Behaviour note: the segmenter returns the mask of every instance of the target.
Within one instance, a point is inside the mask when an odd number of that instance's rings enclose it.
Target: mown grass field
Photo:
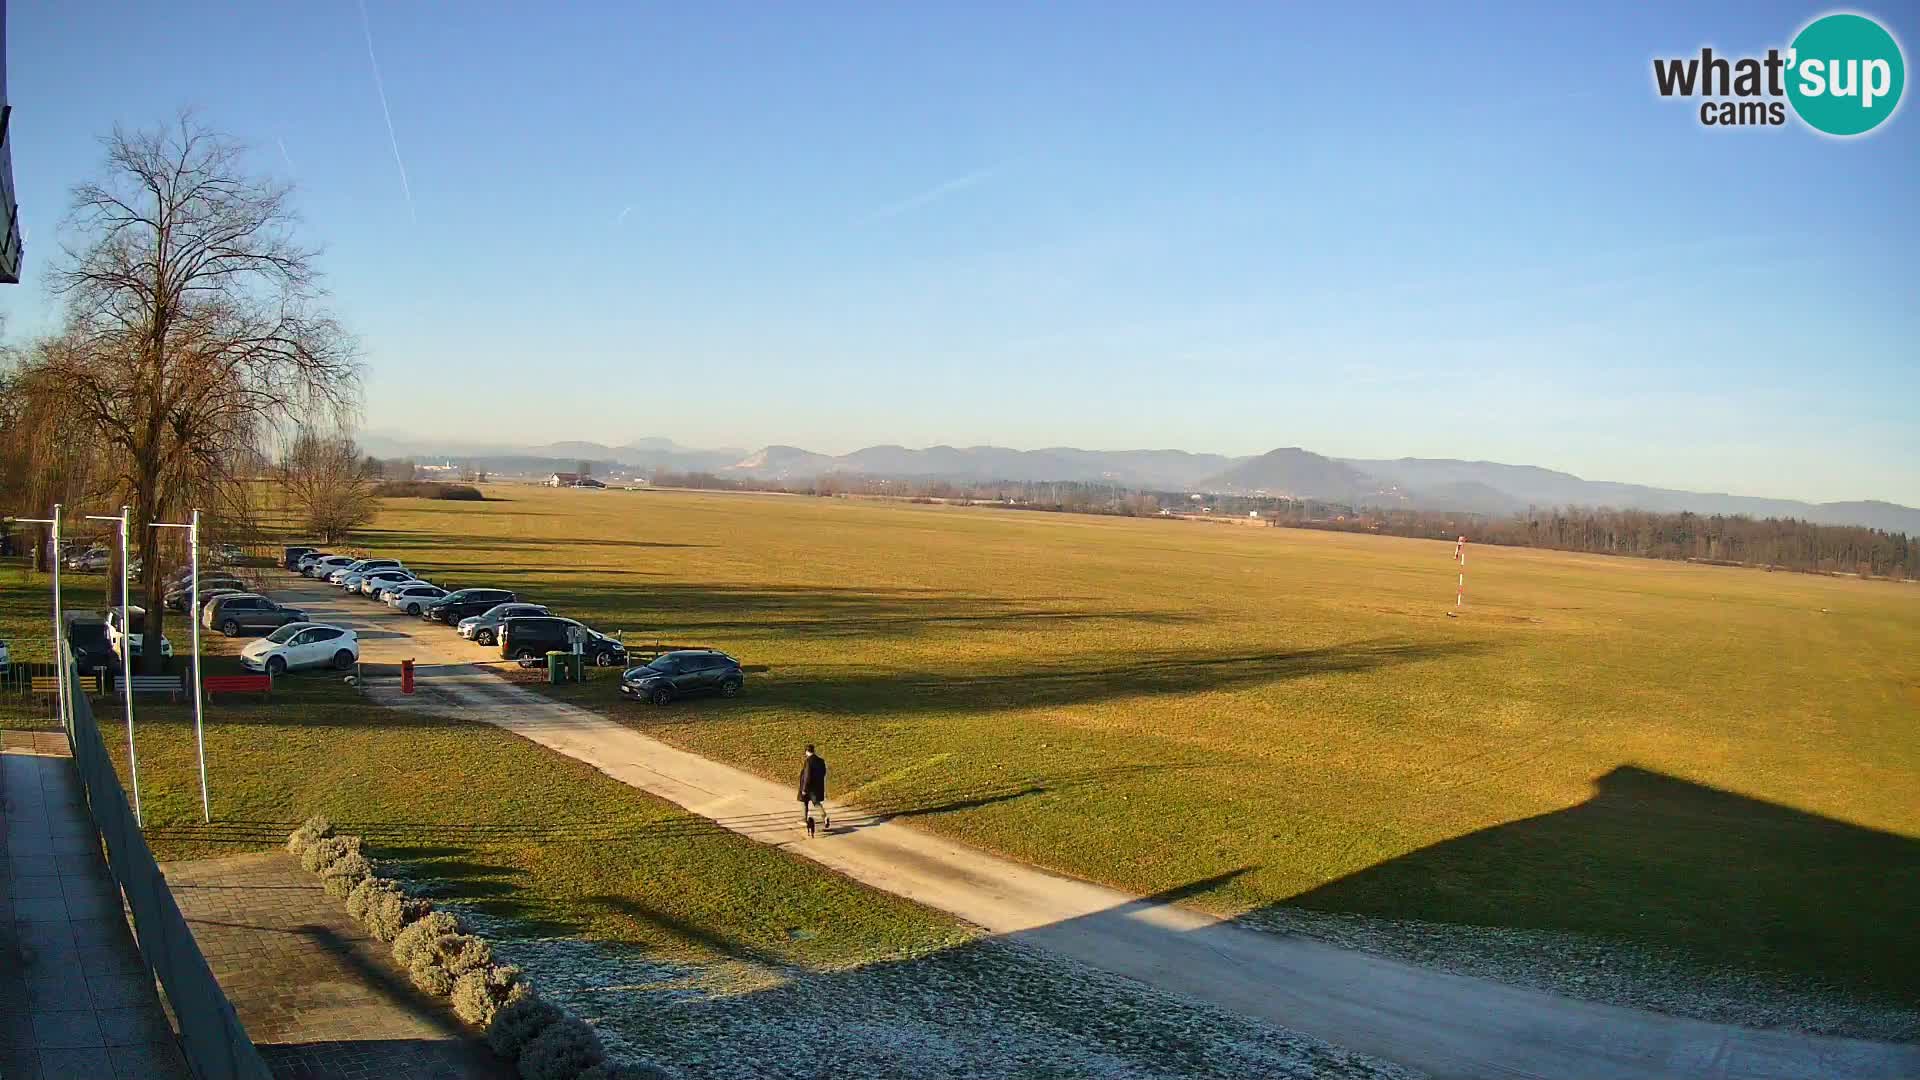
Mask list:
[[[486,504],[392,500],[363,543],[453,585],[503,585],[610,632],[718,647],[769,668],[740,700],[688,700],[662,710],[617,701],[609,676],[566,692],[687,748],[784,779],[809,740],[832,761],[834,794],[1015,857],[1148,894],[1220,878],[1191,902],[1236,915],[1279,903],[1369,915],[1577,932],[1666,949],[1703,963],[1818,977],[1843,988],[1911,1001],[1920,991],[1920,589],[1875,582],[1492,548],[1472,549],[1469,609],[1452,619],[1452,545],[1376,537],[824,499],[673,492],[577,492],[497,485]]]

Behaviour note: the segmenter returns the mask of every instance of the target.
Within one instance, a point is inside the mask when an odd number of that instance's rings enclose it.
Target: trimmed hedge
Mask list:
[[[593,1027],[541,998],[519,967],[495,965],[491,946],[451,913],[433,910],[429,901],[409,896],[399,882],[378,876],[376,864],[363,854],[360,837],[339,835],[326,817],[315,815],[289,834],[287,848],[308,871],[320,875],[327,895],[344,899],[348,914],[378,940],[391,943],[392,955],[418,989],[438,997],[450,997],[453,1010],[462,1020],[482,1030],[492,1050],[516,1064],[523,1080],[662,1080],[670,1075],[649,1063],[611,1060]]]

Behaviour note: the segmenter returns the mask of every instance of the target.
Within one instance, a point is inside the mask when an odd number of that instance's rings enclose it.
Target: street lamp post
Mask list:
[[[29,518],[14,518],[10,520],[32,524],[47,524],[51,526],[52,564],[51,578],[55,665],[58,672],[57,703],[63,727],[71,730],[66,666],[63,644],[63,622],[60,581],[60,521],[62,505],[55,503],[52,510],[52,517],[47,519]]]
[[[132,653],[128,590],[128,543],[130,508],[123,505],[119,516],[87,515],[89,520],[117,521],[120,553],[121,586],[120,609],[120,649],[123,672],[122,690],[125,707],[128,742],[130,775],[133,789],[136,825],[144,827],[140,796],[134,736],[134,711],[131,662]]]
[[[197,755],[203,806],[203,821],[210,823],[210,803],[204,745],[203,706],[201,686],[200,605],[198,584],[199,574],[198,550],[200,510],[194,509],[190,523],[154,523],[155,528],[178,528],[188,530],[190,554],[190,594],[189,611],[192,641],[193,698]]]

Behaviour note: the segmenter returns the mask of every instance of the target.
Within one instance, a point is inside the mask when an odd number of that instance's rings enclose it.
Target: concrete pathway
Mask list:
[[[1249,930],[1211,916],[1049,873],[835,805],[833,834],[809,840],[798,827],[792,788],[668,746],[616,721],[512,685],[473,663],[498,657],[447,629],[288,575],[289,595],[317,617],[372,632],[363,641],[363,660],[374,664],[416,658],[419,693],[403,698],[394,680],[377,680],[368,690],[380,703],[496,724],[754,839],[796,853],[865,883],[1090,965],[1445,1078],[1579,1078],[1583,1080],[1920,1078],[1920,1047],[1732,1027],[1583,1001],[1480,979],[1457,976],[1297,938]]]
[[[325,895],[318,880],[283,851],[161,864],[171,890],[213,972],[274,1075],[285,1080],[343,1080],[373,1077],[404,1077],[425,1080],[505,1080],[515,1074],[462,1025],[444,1002],[419,993],[391,958],[390,947],[373,939],[347,916],[344,901]]]
[[[64,733],[5,733],[0,740],[0,1078],[7,1080],[163,1080],[190,1077],[175,1037],[127,925],[118,887],[106,869],[78,776],[67,753]]]

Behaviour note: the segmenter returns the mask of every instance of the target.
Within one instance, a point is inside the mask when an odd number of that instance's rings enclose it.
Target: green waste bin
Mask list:
[[[571,673],[571,654],[558,651],[549,651],[546,655],[548,680],[550,684],[558,684],[566,681]]]
[[[579,653],[567,653],[569,676],[570,680],[577,683],[584,682],[584,656]]]

